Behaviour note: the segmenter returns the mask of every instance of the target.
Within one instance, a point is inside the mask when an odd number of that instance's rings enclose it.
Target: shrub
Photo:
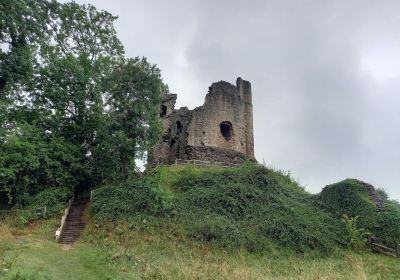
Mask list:
[[[112,221],[119,220],[130,220],[136,215],[156,215],[162,213],[162,209],[164,209],[164,204],[162,198],[159,198],[159,193],[151,185],[139,182],[131,186],[113,186],[101,188],[95,191],[94,191],[91,204],[92,210],[95,213],[98,220],[108,220]]]
[[[304,252],[310,250],[330,251],[336,245],[335,238],[341,223],[317,207],[313,196],[307,193],[287,175],[267,169],[254,163],[247,163],[240,167],[221,169],[216,168],[204,169],[189,167],[166,167],[148,172],[144,179],[130,187],[118,186],[96,190],[92,200],[92,208],[96,219],[110,221],[143,219],[144,215],[148,221],[147,228],[154,230],[155,224],[173,232],[201,241],[232,249],[243,247],[256,253],[277,246],[286,247],[298,252]]]
[[[196,178],[186,179],[178,183],[184,191],[180,194],[180,198],[174,205],[179,217],[183,220],[191,220],[187,217],[195,216],[199,226],[203,224],[207,233],[210,229],[210,218],[215,217],[223,217],[230,222],[229,226],[219,228],[220,235],[217,240],[226,239],[221,243],[232,243],[232,247],[246,246],[250,235],[256,243],[264,244],[263,239],[266,237],[281,245],[300,252],[312,249],[328,250],[333,246],[334,234],[333,226],[336,222],[325,223],[325,220],[330,220],[329,216],[316,208],[312,204],[311,195],[306,194],[301,188],[291,185],[282,185],[281,182],[287,182],[285,178],[281,178],[281,174],[256,166],[252,168],[232,169],[202,174]],[[188,231],[194,230],[189,223]],[[230,236],[235,236],[235,241],[230,240]],[[239,231],[243,235],[237,234],[232,234]],[[199,232],[198,226],[194,231]],[[233,224],[236,229],[231,228]],[[259,245],[260,250],[264,249]],[[276,180],[277,176],[280,180]]]
[[[371,234],[363,228],[359,228],[357,225],[358,216],[354,217],[350,217],[345,214],[344,214],[342,218],[342,220],[345,225],[346,230],[344,235],[346,243],[353,249],[358,250],[364,249],[367,241],[367,237]]]
[[[46,206],[48,214],[59,213],[65,209],[67,203],[72,196],[72,191],[67,188],[53,188],[51,189],[47,189],[43,191],[32,197],[30,197],[25,201],[26,205],[29,209],[33,209]]]
[[[319,197],[325,208],[335,216],[340,217],[346,215],[353,217],[357,217],[357,225],[361,228],[365,229],[386,245],[393,247],[400,241],[400,208],[395,201],[388,200],[388,195],[381,189],[376,190],[376,194],[383,201],[383,209],[378,209],[370,197],[366,188],[361,181],[354,179],[347,179],[342,181],[325,187],[322,191]]]
[[[378,223],[379,227],[374,230],[375,234],[388,246],[395,248],[400,242],[400,206],[394,201],[387,200],[385,203],[385,207],[384,211],[380,213]]]
[[[72,195],[72,191],[66,188],[55,188],[53,189],[47,189],[33,196],[25,195],[21,197],[21,203],[9,210],[0,211],[0,220],[6,224],[19,228],[26,226],[28,223],[43,217],[46,210],[46,215],[61,214],[66,207],[68,201]]]
[[[327,210],[334,214],[339,219],[345,214],[352,217],[359,216],[358,222],[361,227],[371,230],[378,225],[378,217],[379,215],[376,206],[369,196],[366,188],[360,184],[360,181],[353,179],[347,179],[340,182],[326,186],[320,194],[320,198]]]

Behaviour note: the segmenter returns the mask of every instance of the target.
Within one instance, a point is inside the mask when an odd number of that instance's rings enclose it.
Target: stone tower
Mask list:
[[[160,117],[163,123],[164,130],[161,142],[155,146],[149,156],[149,161],[153,164],[172,164],[177,159],[192,160],[190,159],[213,161],[229,163],[239,163],[247,159],[254,159],[253,119],[251,83],[238,77],[236,86],[224,81],[214,83],[210,86],[203,105],[192,110],[185,107],[174,110],[177,94],[164,94],[160,112]]]

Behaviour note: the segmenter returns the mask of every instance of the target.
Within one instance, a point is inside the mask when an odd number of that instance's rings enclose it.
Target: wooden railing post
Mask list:
[[[214,161],[199,160],[193,159],[182,159],[176,158],[174,162],[175,163],[171,163],[170,166],[175,165],[175,166],[184,165],[192,165],[195,167],[221,167],[223,168],[237,166],[240,165],[235,163],[230,163]]]

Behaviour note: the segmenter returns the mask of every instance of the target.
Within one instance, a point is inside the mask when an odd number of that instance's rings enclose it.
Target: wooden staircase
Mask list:
[[[83,213],[88,202],[89,201],[81,199],[81,200],[74,201],[70,207],[68,215],[65,221],[65,227],[60,236],[58,240],[60,244],[65,245],[72,245],[75,241],[79,239],[81,233],[85,226],[85,222],[83,220]]]

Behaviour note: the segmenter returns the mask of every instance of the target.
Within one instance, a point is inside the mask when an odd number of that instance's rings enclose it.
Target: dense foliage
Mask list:
[[[360,227],[367,228],[376,226],[378,222],[378,212],[376,206],[369,196],[367,189],[356,180],[352,179],[347,179],[342,181],[325,187],[320,194],[320,198],[326,208],[340,219],[344,213],[352,217],[359,216],[360,218],[358,221]]]
[[[113,26],[116,17],[105,11],[98,11],[94,6],[43,0],[4,0],[0,5],[0,201],[9,205],[21,204],[23,197],[36,194],[48,188],[64,188],[71,190],[78,186],[91,186],[116,180],[128,180],[134,173],[135,159],[143,157],[148,148],[157,140],[159,128],[157,118],[161,94],[166,88],[162,82],[159,69],[143,58],[124,59],[124,51]]]
[[[335,237],[341,229],[341,222],[332,218],[317,207],[313,201],[313,196],[307,193],[287,176],[255,164],[250,163],[241,167],[221,170],[201,170],[188,167],[182,169],[162,168],[153,174],[147,175],[140,183],[127,187],[109,187],[95,191],[92,201],[92,210],[97,221],[136,221],[134,226],[153,227],[169,231],[202,241],[228,248],[236,248],[243,247],[258,252],[279,247],[286,247],[298,252],[303,252],[314,249],[324,252],[331,250],[336,244]],[[141,223],[144,218],[148,223]]]
[[[323,203],[324,207],[335,216],[339,218],[344,215],[354,218],[357,217],[357,223],[359,228],[363,228],[367,230],[376,238],[393,247],[400,242],[400,206],[397,202],[389,200],[387,195],[381,190],[377,190],[377,194],[383,202],[383,209],[379,210],[369,195],[367,190],[363,184],[359,181],[354,179],[347,179],[342,181],[325,187],[320,194],[320,199]]]

